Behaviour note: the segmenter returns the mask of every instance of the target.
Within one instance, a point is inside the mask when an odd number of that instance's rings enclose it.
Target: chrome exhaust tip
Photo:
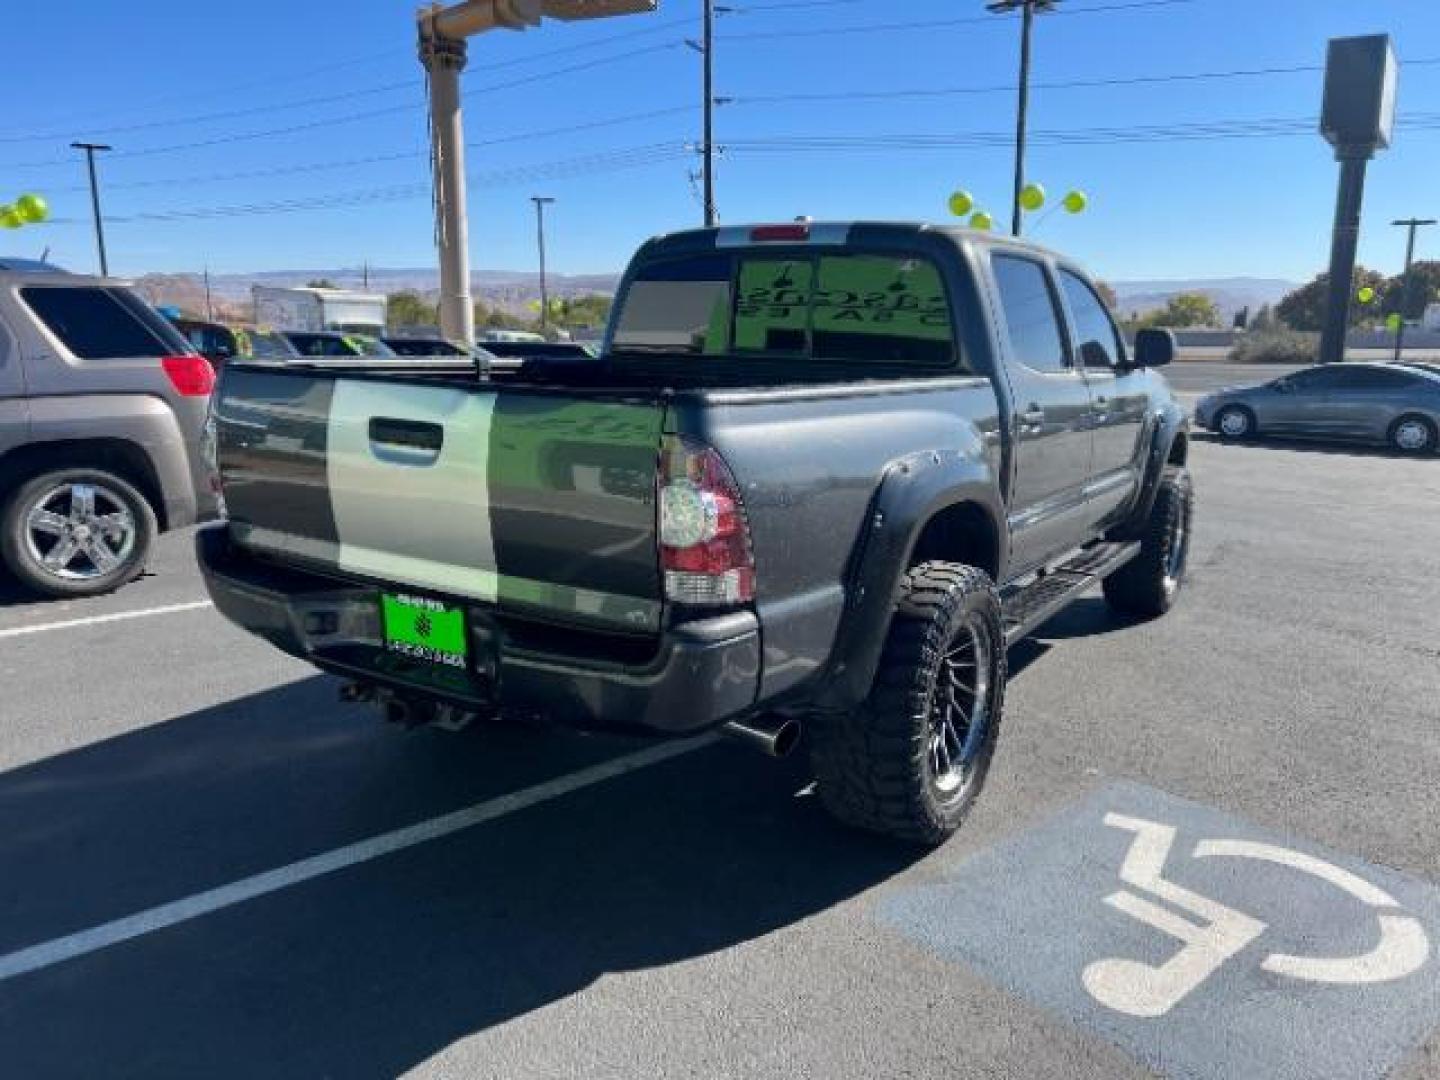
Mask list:
[[[799,719],[779,716],[761,716],[745,721],[734,721],[724,724],[721,729],[725,734],[773,758],[786,758],[798,746],[803,730]]]

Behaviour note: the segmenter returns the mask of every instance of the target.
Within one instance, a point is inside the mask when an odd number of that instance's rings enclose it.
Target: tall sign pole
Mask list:
[[[73,142],[70,147],[85,151],[86,156],[99,263],[101,277],[108,277],[108,264],[99,196],[97,175],[95,165],[95,153],[113,150],[111,145],[82,142]]]
[[[1392,226],[1408,228],[1408,236],[1401,290],[1399,314],[1394,350],[1394,362],[1399,363],[1402,358],[1406,314],[1412,289],[1411,277],[1418,228],[1436,224],[1436,219],[1426,219],[1412,218],[1393,221]]]
[[[1378,149],[1389,147],[1394,123],[1398,67],[1388,34],[1330,40],[1328,52],[1321,133],[1334,148],[1341,168],[1331,252],[1328,295],[1319,356],[1320,363],[1337,363],[1344,359],[1367,165]]]
[[[436,2],[418,12],[419,57],[428,77],[437,244],[441,284],[439,311],[442,333],[448,339],[474,344],[474,316],[471,295],[464,141],[460,94],[460,74],[467,62],[467,39],[497,29],[523,30],[540,24],[543,18],[572,21],[655,11],[658,0],[467,0],[445,7]]]
[[[1035,14],[1053,11],[1058,0],[991,0],[986,9],[995,14],[1008,14],[1019,9],[1022,15],[1022,21],[1014,167],[1012,223],[1012,235],[1020,237],[1023,227],[1023,208],[1021,204],[1021,194],[1026,184],[1026,161],[1030,74],[1034,18]]]

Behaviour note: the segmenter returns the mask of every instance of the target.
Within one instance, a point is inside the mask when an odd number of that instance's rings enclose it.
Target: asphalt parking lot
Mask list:
[[[0,685],[6,687],[0,785],[0,1072],[7,1076],[1024,1077],[1440,1075],[1440,788],[1439,461],[1298,444],[1222,445],[1199,435],[1191,457],[1199,501],[1189,589],[1175,612],[1151,624],[1124,624],[1091,596],[1015,650],[1005,730],[986,792],[960,836],[927,856],[839,830],[816,805],[802,758],[775,764],[731,743],[653,744],[524,728],[402,732],[336,700],[336,684],[231,628],[207,607],[185,534],[164,539],[149,576],[111,598],[57,605],[0,592]],[[1393,927],[1396,947],[1373,963],[1286,976],[1275,956],[1381,955]],[[1128,956],[1169,987],[1135,1004],[1104,980]],[[1168,829],[1176,843],[1150,879],[1125,855],[1131,838]],[[1191,870],[1220,841],[1271,854],[1267,867]],[[1223,903],[1241,929],[1191,948],[1185,924],[1225,922],[1194,895]],[[1130,916],[1113,897],[1148,890],[1172,910]],[[1302,855],[1275,873],[1275,851]]]

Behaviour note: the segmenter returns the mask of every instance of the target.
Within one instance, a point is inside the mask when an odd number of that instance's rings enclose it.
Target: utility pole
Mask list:
[[[446,8],[434,2],[418,12],[419,58],[425,69],[429,87],[431,144],[437,243],[441,283],[439,316],[444,337],[470,345],[474,343],[474,317],[469,278],[468,222],[463,127],[460,99],[460,74],[467,62],[467,39],[497,29],[520,30],[539,25],[544,17],[568,22],[655,11],[657,0],[463,0]]]
[[[714,43],[715,0],[704,0],[703,53],[703,183],[704,223],[706,228],[715,228],[717,221],[714,178]]]
[[[96,151],[111,151],[114,147],[104,144],[81,142],[72,142],[71,147],[85,151],[87,160],[89,181],[101,276],[108,276],[108,266],[98,190],[98,185],[94,157]]]
[[[206,313],[207,321],[214,321],[210,277],[207,264],[203,270],[203,276],[206,304]]]
[[[362,272],[363,290],[369,292],[369,270],[368,259],[362,263]]]
[[[532,196],[531,200],[535,205],[537,220],[537,237],[539,260],[539,278],[541,298],[540,303],[540,322],[542,334],[548,330],[549,316],[549,304],[546,263],[545,216],[545,207],[557,201],[552,197]]]
[[[1031,58],[1034,16],[1038,13],[1052,12],[1059,0],[993,0],[985,6],[994,14],[1008,14],[1018,9],[1022,14],[1022,23],[1014,170],[1012,224],[1012,235],[1020,237],[1023,227],[1023,209],[1020,202],[1022,191],[1026,183],[1026,172],[1025,168]]]
[[[1394,359],[1396,363],[1401,362],[1405,329],[1405,319],[1412,287],[1411,279],[1417,231],[1422,227],[1437,224],[1436,219],[1424,219],[1413,218],[1393,221],[1392,226],[1408,228],[1408,238],[1401,292],[1399,313],[1400,317],[1396,332]]]

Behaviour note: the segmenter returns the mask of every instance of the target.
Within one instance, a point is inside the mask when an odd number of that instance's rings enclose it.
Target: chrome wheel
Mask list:
[[[1250,432],[1251,424],[1248,414],[1241,409],[1232,407],[1222,411],[1218,419],[1218,424],[1221,434],[1231,438],[1238,438],[1246,436]]]
[[[1414,453],[1424,451],[1430,448],[1433,438],[1432,431],[1424,421],[1417,418],[1403,420],[1395,427],[1392,437],[1395,446],[1402,451]]]
[[[939,666],[931,699],[928,735],[928,753],[931,778],[936,790],[948,798],[963,789],[971,773],[971,767],[984,743],[991,696],[991,673],[995,647],[984,619],[976,614],[970,616],[958,629]]]
[[[73,482],[58,485],[45,492],[32,503],[24,518],[24,543],[34,562],[48,574],[65,581],[91,581],[108,576],[124,566],[134,554],[138,535],[136,521],[125,500],[117,493],[102,485],[91,482]]]

